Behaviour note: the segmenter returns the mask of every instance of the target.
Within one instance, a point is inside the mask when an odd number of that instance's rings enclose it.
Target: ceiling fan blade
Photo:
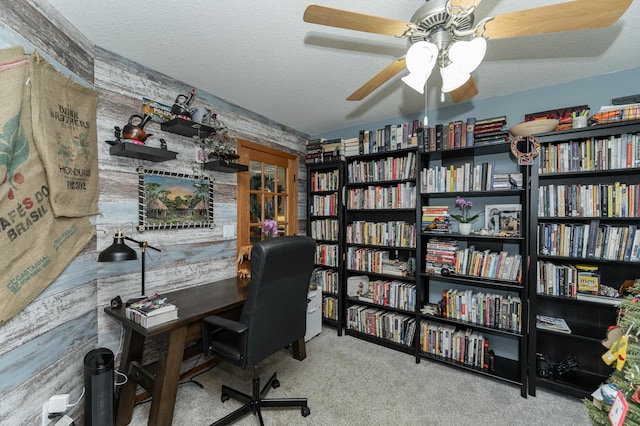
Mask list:
[[[306,9],[303,16],[305,22],[334,27],[378,34],[393,36],[402,36],[412,27],[412,23],[365,14],[314,4],[310,4]]]
[[[478,94],[478,91],[472,76],[466,83],[457,89],[450,92],[451,97],[454,103],[459,103],[467,100]]]
[[[404,56],[397,59],[372,78],[357,90],[347,97],[347,101],[358,101],[363,99],[406,67],[405,57]]]
[[[480,4],[482,0],[451,0],[451,5],[455,8],[460,8],[464,10],[468,10],[472,7],[476,7]]]
[[[490,39],[496,39],[576,30],[608,27],[617,21],[631,4],[632,0],[611,0],[607,1],[595,0],[576,0],[557,4],[507,13],[495,16],[493,20],[487,23],[484,36]]]

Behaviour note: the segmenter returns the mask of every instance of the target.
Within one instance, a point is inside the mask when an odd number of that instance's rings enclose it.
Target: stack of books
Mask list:
[[[475,121],[473,131],[473,141],[474,145],[477,145],[491,143],[498,143],[506,141],[509,133],[507,127],[506,115],[492,118],[477,120]]]
[[[450,223],[449,206],[422,206],[422,217],[421,219],[423,232],[450,233]]]
[[[307,149],[305,160],[306,164],[313,163],[319,163],[340,160],[344,160],[344,142],[341,138],[333,139],[320,138],[307,141],[306,149]]]
[[[536,315],[536,328],[540,329],[560,332],[567,333],[571,333],[571,329],[563,318],[551,317],[553,316]]]
[[[153,295],[132,304],[126,308],[126,317],[145,328],[153,327],[178,318],[178,308],[173,304],[168,302],[165,297],[158,294]]]
[[[427,244],[427,249],[425,254],[426,272],[430,275],[440,274],[444,268],[453,273],[455,262],[455,254],[458,247],[457,241],[453,240],[448,240],[430,239]]]

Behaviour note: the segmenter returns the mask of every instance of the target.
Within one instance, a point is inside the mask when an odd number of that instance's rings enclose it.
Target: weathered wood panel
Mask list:
[[[132,237],[162,249],[161,253],[149,251],[146,260],[146,293],[169,291],[235,276],[236,238],[222,238],[222,226],[236,222],[237,198],[237,174],[206,172],[213,182],[214,228],[136,232],[138,209],[138,167],[189,174],[194,172],[195,144],[190,139],[161,131],[159,124],[151,123],[144,129],[153,135],[148,141],[150,146],[159,146],[159,138],[166,139],[170,150],[178,153],[176,160],[157,163],[109,155],[109,145],[103,141],[113,139],[114,126],[123,127],[131,114],[141,114],[142,96],[171,105],[177,95],[192,90],[190,85],[180,82],[99,48],[95,49],[44,0],[15,1],[0,0],[0,40],[19,40],[28,48],[39,48],[65,69],[65,73],[84,79],[86,84],[93,84],[99,94],[97,123],[100,183],[99,215],[91,219],[98,233],[82,252],[45,291],[0,330],[0,424],[39,424],[41,405],[53,394],[70,393],[72,401],[80,395],[83,384],[83,358],[88,351],[100,346],[117,352],[122,338],[120,325],[104,314],[103,310],[117,294],[124,299],[139,295],[141,283],[141,262],[96,263],[98,253],[111,244],[114,232],[119,228]],[[197,89],[194,105],[209,107],[230,129],[235,136],[303,157],[307,136]],[[301,159],[298,179],[300,224],[306,223],[306,169]],[[70,411],[78,425],[83,423],[82,403]]]
[[[53,17],[60,16],[43,2],[36,7],[27,1],[5,0],[0,0],[0,7],[2,11],[0,19],[11,28],[28,40],[33,45],[47,54],[84,80],[91,84],[93,80],[93,67],[94,61],[91,44],[64,19],[58,19],[56,24],[50,21]],[[42,9],[46,14],[41,13]]]

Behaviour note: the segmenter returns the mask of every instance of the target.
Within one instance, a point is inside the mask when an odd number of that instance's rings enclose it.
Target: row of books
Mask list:
[[[567,142],[542,145],[540,153],[539,170],[540,174],[602,170],[633,168],[640,167],[640,143],[638,134],[629,134],[625,133],[620,135],[601,137],[589,137],[582,140],[575,140]]]
[[[488,250],[476,250],[475,246],[459,249],[457,240],[446,240],[433,238],[428,241],[425,253],[425,266],[427,274],[441,274],[443,269],[447,269],[449,273],[487,278],[499,280],[516,281],[521,282],[522,266],[522,257],[519,253],[511,254],[505,251],[495,252]]]
[[[315,264],[333,267],[338,267],[338,259],[339,249],[337,244],[318,244],[316,247]]]
[[[419,119],[400,124],[389,124],[382,128],[375,131],[369,130],[360,130],[358,136],[358,153],[353,155],[357,155],[384,152],[414,147],[419,147],[422,137],[422,123]]]
[[[338,219],[324,219],[322,220],[314,220],[310,222],[309,230],[313,239],[318,240],[322,240],[337,241],[339,238],[340,228]]]
[[[537,293],[546,295],[570,297],[576,298],[578,293],[578,269],[573,265],[561,265],[546,261],[539,260],[537,263]]]
[[[336,191],[340,190],[339,181],[339,177],[340,173],[337,169],[335,170],[319,172],[321,171],[312,171],[309,178],[311,191],[313,192],[320,191]]]
[[[327,297],[323,297],[322,312],[322,317],[328,319],[336,321],[338,320],[339,304],[337,297],[330,297],[332,296]]]
[[[500,329],[520,332],[522,327],[522,300],[517,296],[477,292],[470,289],[463,290],[451,289],[445,289],[442,294],[441,315],[444,317]]]
[[[505,251],[495,252],[488,250],[476,250],[474,246],[471,247],[456,251],[453,272],[456,274],[488,278],[492,279],[501,280],[516,281],[521,282],[522,264],[522,257],[519,253],[511,254]]]
[[[357,304],[347,308],[347,329],[353,330],[400,344],[407,346],[412,346],[416,328],[415,317]]]
[[[143,299],[137,302],[133,303],[125,309],[125,314],[128,319],[146,328],[152,327],[174,320],[178,319],[178,310],[175,305],[167,301],[167,299],[159,294],[154,295]]]
[[[332,269],[315,268],[313,272],[311,284],[315,285],[317,288],[321,289],[322,292],[327,293],[338,294],[339,290],[339,275],[337,271]]]
[[[358,296],[359,300],[366,302],[373,303],[379,305],[413,312],[416,306],[416,285],[402,281],[375,280],[368,282],[368,292]]]
[[[538,208],[538,215],[544,217],[640,217],[640,184],[630,184],[619,182],[607,184],[575,184],[545,185],[538,188],[539,203]]]
[[[424,129],[423,144],[420,148],[424,151],[429,152],[474,146],[489,143],[503,143],[508,139],[509,135],[507,125],[506,116],[499,116],[490,118],[478,120],[474,117],[467,118],[466,122],[459,120],[450,122],[446,125],[440,123]]]
[[[374,160],[364,161],[357,160],[349,163],[347,169],[348,183],[361,183],[385,181],[415,179],[416,165],[416,156],[414,152],[408,152],[406,156],[398,157],[388,157]]]
[[[403,221],[374,222],[362,221],[355,221],[346,225],[346,242],[350,244],[361,244],[382,246],[395,247],[403,247],[412,248],[416,246],[416,224]]]
[[[538,252],[544,255],[559,256],[577,258],[598,259],[636,262],[640,261],[640,232],[635,225],[618,225],[600,224],[599,220],[595,219],[586,224],[542,223],[538,224]]]
[[[485,369],[490,369],[489,356],[489,338],[471,329],[464,330],[455,328],[455,326],[422,320],[421,322],[420,347],[422,352],[465,364],[477,368]]]
[[[347,248],[346,257],[346,266],[349,270],[397,276],[402,277],[410,276],[411,269],[406,261],[401,261],[397,259],[391,259],[390,254],[388,250],[352,246]]]
[[[310,214],[314,216],[337,216],[338,212],[339,202],[338,197],[338,193],[331,193],[324,195],[310,195],[309,199],[310,203]]]
[[[480,164],[467,163],[457,166],[452,165],[446,166],[438,166],[422,169],[420,173],[420,191],[423,193],[430,193],[497,190],[518,189],[522,188],[522,173],[499,173],[495,171],[495,164],[492,162],[484,162]]]
[[[318,139],[308,140],[306,146],[306,152],[305,161],[307,164],[312,163],[319,163],[340,160],[344,160],[344,143],[342,138],[330,139],[320,138]]]
[[[360,188],[351,188],[347,193],[347,209],[406,209],[415,208],[416,204],[416,190],[415,183],[411,182],[405,182],[390,186],[371,186]]]

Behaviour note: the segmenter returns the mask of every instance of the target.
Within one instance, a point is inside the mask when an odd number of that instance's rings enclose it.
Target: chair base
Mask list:
[[[264,425],[261,408],[283,407],[300,407],[302,416],[305,417],[310,414],[306,398],[264,398],[272,388],[278,388],[280,384],[277,378],[277,373],[274,373],[261,390],[260,387],[260,380],[257,373],[257,367],[254,367],[254,376],[252,380],[252,395],[249,395],[224,385],[222,387],[221,402],[226,402],[230,397],[245,403],[242,407],[229,414],[223,418],[211,424],[211,426],[220,426],[230,424],[245,415],[251,412],[257,415],[261,426]]]

